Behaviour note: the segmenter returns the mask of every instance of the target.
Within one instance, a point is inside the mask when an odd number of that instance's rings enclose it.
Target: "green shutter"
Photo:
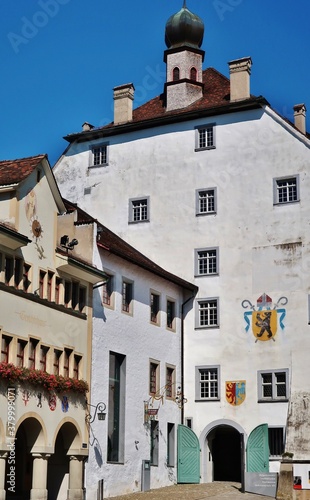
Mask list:
[[[179,425],[177,435],[178,468],[177,469],[177,483],[193,483],[198,484],[200,481],[200,448],[198,439],[195,433],[188,427],[183,425]]]
[[[269,472],[269,454],[268,431],[268,424],[262,424],[255,428],[251,433],[248,439],[247,446],[247,472]]]

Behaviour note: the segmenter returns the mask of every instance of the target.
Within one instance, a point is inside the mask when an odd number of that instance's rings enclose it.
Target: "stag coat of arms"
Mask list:
[[[285,306],[289,300],[285,297],[281,297],[275,304],[272,299],[272,298],[265,293],[263,293],[257,300],[257,305],[255,306],[247,299],[243,300],[242,307],[246,309],[250,307],[251,311],[244,312],[244,317],[246,324],[246,332],[252,327],[252,332],[256,339],[255,342],[259,341],[266,341],[271,340],[275,341],[275,336],[279,325],[282,330],[284,329],[284,325],[283,321],[287,311],[281,306]]]

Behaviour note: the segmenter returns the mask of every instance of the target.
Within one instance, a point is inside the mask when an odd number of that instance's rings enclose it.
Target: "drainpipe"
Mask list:
[[[187,303],[193,299],[194,299],[195,295],[192,295],[182,304],[181,309],[181,390],[182,398],[184,395],[184,310]],[[185,425],[184,424],[184,406],[182,403],[181,408],[181,424]]]

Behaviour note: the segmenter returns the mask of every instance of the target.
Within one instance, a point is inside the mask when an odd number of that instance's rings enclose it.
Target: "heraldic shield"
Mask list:
[[[246,395],[246,391],[245,389],[246,385],[246,381],[227,381],[226,384],[226,399],[228,403],[234,406],[237,406],[243,403],[245,399]]]
[[[252,316],[252,330],[255,337],[261,341],[265,341],[269,340],[274,337],[277,331],[277,310],[262,310],[260,311],[253,311]]]

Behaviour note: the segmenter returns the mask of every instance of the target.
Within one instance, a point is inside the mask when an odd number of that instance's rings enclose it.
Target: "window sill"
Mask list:
[[[198,152],[203,151],[216,149],[216,146],[208,146],[210,147],[199,148],[195,148],[195,150],[193,151]]]
[[[137,224],[144,223],[148,223],[151,221],[148,219],[144,220],[132,221],[128,221],[128,224]]]
[[[278,202],[274,201],[273,205],[275,206],[292,205],[300,203],[300,202],[299,198],[298,200],[283,202]]]
[[[96,165],[90,165],[89,164],[88,169],[94,169],[108,166],[110,164],[108,163],[102,163],[104,164]]]
[[[281,399],[268,399],[270,400],[264,399],[260,399],[256,402],[261,403],[286,403],[290,400],[288,398],[285,398]]]
[[[196,274],[195,273],[194,278],[202,278],[209,277],[207,278],[214,277],[218,277],[219,275],[219,273],[211,273],[209,274]]]
[[[220,402],[220,398],[215,398],[217,399],[195,399],[195,403],[205,403]]]
[[[195,330],[204,330],[219,329],[220,327],[220,325],[214,325],[210,326],[199,326],[195,327]]]
[[[124,465],[124,462],[118,461],[120,462],[112,461],[108,461],[107,459],[107,464],[116,465]]]
[[[196,213],[196,217],[208,216],[209,215],[217,215],[217,212],[215,211],[211,211],[209,212],[200,212]]]

